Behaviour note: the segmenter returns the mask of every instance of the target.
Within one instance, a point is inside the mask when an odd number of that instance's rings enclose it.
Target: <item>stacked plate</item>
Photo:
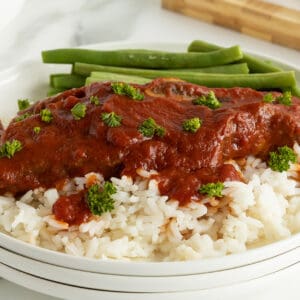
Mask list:
[[[213,299],[214,294],[227,287],[233,289],[240,290],[239,285],[248,282],[258,280],[294,265],[300,261],[300,235],[296,235],[289,239],[243,253],[220,258],[207,259],[199,261],[146,263],[132,262],[100,261],[90,259],[75,257],[35,247],[0,233],[0,274],[6,279],[34,290],[54,296],[66,299],[92,299],[102,296],[106,299],[122,300],[127,299],[136,300],[143,296],[150,300],[155,299],[192,299],[196,297],[205,295],[206,299]]]

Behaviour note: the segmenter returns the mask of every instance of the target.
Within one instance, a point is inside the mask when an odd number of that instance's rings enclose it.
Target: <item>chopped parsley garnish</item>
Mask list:
[[[279,147],[276,152],[270,152],[269,155],[269,159],[268,164],[269,166],[272,170],[281,172],[286,171],[290,168],[289,163],[294,163],[297,161],[297,157],[295,153],[291,148],[287,146],[282,146],[284,147]]]
[[[22,149],[22,145],[20,141],[13,139],[15,140],[5,142],[0,148],[0,158],[5,157],[12,158],[16,152],[20,151]]]
[[[116,112],[113,112],[109,113],[102,113],[101,118],[104,123],[108,126],[111,127],[119,127],[121,124],[122,117],[116,114],[114,113]]]
[[[219,182],[215,183],[210,183],[202,185],[199,189],[199,193],[204,194],[210,197],[222,197],[222,192],[224,188],[224,184],[222,182]]]
[[[86,105],[82,103],[77,103],[71,110],[71,112],[75,120],[79,120],[85,117],[86,113]]]
[[[276,101],[281,104],[289,106],[292,104],[292,96],[290,91],[286,91],[281,95],[275,98],[272,93],[268,93],[263,96],[263,102],[267,103],[271,103],[275,101]]]
[[[24,120],[32,115],[32,114],[28,112],[15,118],[15,121],[18,122]]]
[[[91,103],[97,106],[100,105],[100,101],[98,97],[96,96],[91,96],[89,100],[90,100]]]
[[[134,100],[140,101],[144,99],[144,95],[140,92],[140,90],[126,83],[125,83],[116,82],[111,84],[113,91],[116,94],[127,96],[133,99]]]
[[[145,120],[144,120],[138,128],[138,130],[143,136],[148,137],[152,137],[155,135],[159,137],[163,137],[164,136],[166,132],[164,128],[158,125],[157,124],[153,118],[149,118]]]
[[[34,133],[39,134],[41,130],[41,127],[37,126],[33,128]]]
[[[29,107],[30,106],[30,102],[29,99],[18,99],[18,105],[19,111],[23,110]]]
[[[189,132],[195,133],[200,128],[202,124],[202,120],[196,117],[194,118],[188,119],[183,122],[182,125],[183,130]]]
[[[44,122],[49,123],[52,121],[53,117],[53,116],[50,110],[48,109],[44,109],[40,111],[41,120]]]
[[[287,91],[282,94],[282,95],[277,97],[276,100],[281,104],[289,106],[292,104],[292,96],[290,91]]]
[[[263,102],[267,103],[271,103],[275,101],[275,99],[273,95],[274,94],[268,93],[264,95],[263,98]]]
[[[221,107],[221,103],[216,97],[213,91],[210,91],[207,95],[203,95],[198,98],[193,100],[192,103],[196,105],[203,105],[208,107],[212,109],[215,109]]]
[[[102,190],[98,184],[96,184],[92,185],[88,190],[87,197],[87,201],[89,208],[94,215],[101,215],[106,212],[113,210],[114,206],[114,201],[111,196],[117,192],[116,188],[112,183],[107,181],[108,182],[105,182],[103,187]]]

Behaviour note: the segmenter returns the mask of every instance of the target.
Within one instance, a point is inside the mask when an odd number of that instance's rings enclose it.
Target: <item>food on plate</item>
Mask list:
[[[233,62],[242,58],[243,54],[239,46],[233,46],[233,47],[221,49],[205,53],[190,53],[166,52],[154,50],[134,49],[113,50],[108,51],[85,49],[59,49],[43,51],[42,54],[43,61],[46,63],[63,63],[63,64],[79,62],[95,64],[99,64],[113,66],[150,68],[153,69],[169,69],[192,68],[197,68],[214,66],[226,64]]]
[[[243,57],[241,61],[247,63],[248,66],[252,73],[261,73],[274,72],[278,72],[282,71],[280,68],[275,66],[260,59],[258,59],[252,56],[247,54],[243,54]],[[209,52],[219,50],[223,48],[219,46],[205,41],[199,40],[193,40],[188,47],[188,51],[191,52]]]
[[[157,77],[174,77],[194,83],[211,87],[250,87],[256,89],[278,89],[283,91],[290,90],[293,95],[300,97],[300,90],[296,83],[294,71],[286,72],[271,63],[242,52],[238,45],[226,49],[204,41],[196,40],[189,45],[186,53],[171,52],[140,49],[126,49],[110,51],[104,51],[85,49],[55,49],[41,52],[44,63],[72,64],[71,74],[66,73],[51,74],[48,95],[53,95],[67,89],[82,86],[85,80],[87,85],[93,82],[109,80],[136,83],[145,83]]]
[[[228,89],[209,89],[181,81],[159,79],[143,86],[120,83],[111,83],[95,84],[87,88],[74,89],[21,110],[2,135],[2,144],[6,150],[8,159],[0,159],[0,169],[4,170],[0,176],[0,191],[16,194],[42,186],[47,188],[55,186],[56,182],[91,172],[100,172],[107,180],[112,176],[128,175],[134,177],[137,169],[155,170],[161,174],[156,176],[164,193],[178,200],[187,201],[197,198],[196,187],[208,182],[223,181],[227,179],[239,179],[239,174],[224,164],[225,161],[253,155],[265,159],[271,151],[280,146],[291,146],[300,139],[299,117],[297,113],[299,108],[299,101],[295,99],[292,106],[291,95],[259,92],[253,90],[240,88]],[[179,184],[184,176],[190,176],[190,182]],[[91,102],[90,97],[99,99],[98,105]],[[39,134],[32,130],[36,127],[40,128]],[[267,96],[273,97],[273,101],[266,101]]]
[[[279,87],[284,88],[288,88],[296,83],[293,71],[280,72],[256,74],[226,74],[183,72],[182,71],[178,72],[159,70],[152,71],[140,70],[139,69],[132,71],[130,68],[128,72],[136,76],[140,75],[147,78],[168,77],[174,77],[182,79],[192,83],[204,85],[208,87],[231,87],[235,86],[244,87],[250,87],[256,89],[272,89]],[[107,72],[91,72],[91,77],[97,79],[98,79],[99,75],[105,74]],[[84,65],[78,63],[73,70],[77,70]],[[100,67],[97,65],[93,68],[96,69]],[[94,65],[90,65],[92,69]],[[117,71],[117,75],[118,73],[121,71]]]
[[[20,111],[5,130],[1,136],[0,189],[2,194],[0,223],[2,230],[29,242],[45,247],[78,255],[106,258],[158,260],[178,260],[214,256],[241,251],[256,244],[269,242],[290,235],[295,228],[284,218],[289,218],[290,201],[300,201],[297,177],[299,152],[300,123],[300,101],[289,93],[261,92],[246,88],[209,88],[174,79],[161,78],[144,85],[115,82],[95,83],[89,86],[70,90],[29,106],[25,100],[19,102]],[[265,220],[268,213],[277,217]]]
[[[269,62],[258,59],[250,55],[244,53],[241,62],[247,63],[251,73],[260,73],[277,72],[281,72],[282,70],[279,66],[275,66]],[[195,40],[189,45],[188,50],[190,52],[209,52],[219,50],[223,48],[217,45],[209,43],[205,41],[197,40]],[[291,91],[292,91],[293,95],[300,97],[300,89],[295,83],[294,85],[290,87]]]
[[[250,55],[244,55],[238,46],[225,49],[200,41],[194,41],[187,50],[195,52],[180,53],[145,50],[127,50],[103,51],[80,49],[58,49],[43,52],[43,61],[49,63],[72,63],[71,73],[50,74],[50,93],[54,96],[33,103],[27,99],[18,100],[19,113],[6,128],[0,127],[0,231],[37,246],[74,255],[103,259],[147,261],[170,261],[206,258],[240,252],[285,238],[300,231],[300,185],[299,180],[300,164],[300,99],[294,96],[297,92],[295,72],[282,70]]]

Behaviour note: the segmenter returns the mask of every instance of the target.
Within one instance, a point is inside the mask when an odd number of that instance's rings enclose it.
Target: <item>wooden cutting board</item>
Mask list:
[[[295,10],[263,1],[257,0],[162,0],[162,7],[193,17],[212,23],[227,27],[252,36],[300,50],[300,0],[299,3],[299,10]]]

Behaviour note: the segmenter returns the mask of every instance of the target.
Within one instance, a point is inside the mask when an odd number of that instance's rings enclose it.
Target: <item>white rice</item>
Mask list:
[[[215,199],[204,199],[212,205],[209,210],[203,203],[191,202],[187,207],[180,207],[177,201],[169,200],[167,196],[160,195],[156,182],[148,178],[151,173],[138,169],[139,178],[135,183],[128,177],[110,179],[117,188],[117,193],[113,195],[115,207],[110,213],[106,213],[99,217],[93,217],[89,222],[70,227],[66,223],[55,220],[51,208],[61,193],[71,193],[83,189],[89,177],[96,175],[98,183],[103,183],[103,177],[98,174],[88,174],[84,177],[74,179],[64,186],[63,191],[38,189],[29,191],[18,200],[8,196],[0,196],[0,231],[21,240],[38,246],[79,256],[102,259],[158,261],[172,261],[198,259],[225,255],[239,252],[289,237],[300,230],[300,185],[299,178],[300,146],[295,144],[294,149],[298,156],[298,163],[291,165],[290,171],[281,173],[270,170],[260,159],[248,157],[245,167],[241,171],[246,182],[225,182],[224,197],[222,201],[230,203],[217,210],[212,207],[220,203]],[[234,167],[239,168],[237,164],[233,162]]]

